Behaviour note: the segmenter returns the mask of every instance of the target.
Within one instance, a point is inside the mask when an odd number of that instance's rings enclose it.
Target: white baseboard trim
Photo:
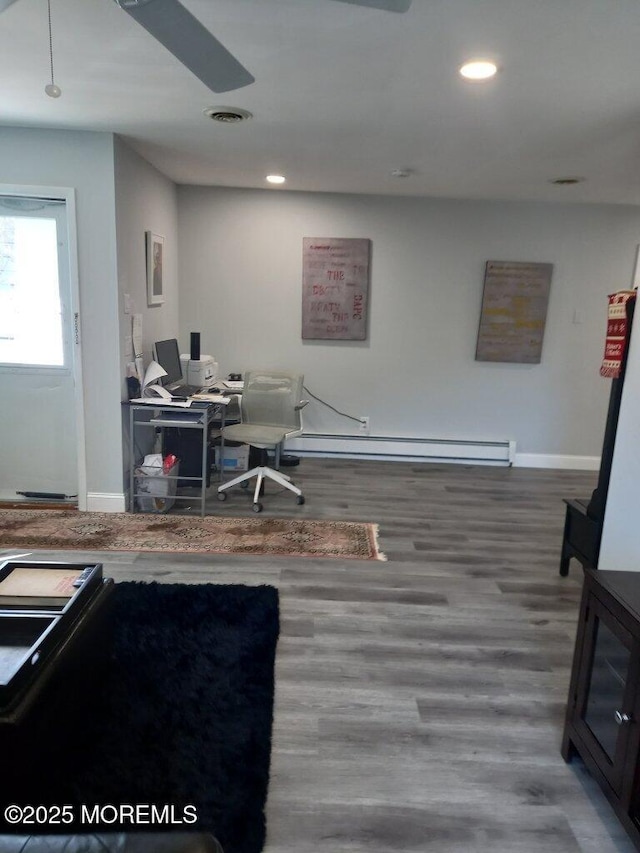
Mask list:
[[[92,512],[126,512],[126,498],[124,493],[87,493],[87,511]]]
[[[458,440],[423,438],[407,438],[318,434],[305,434],[286,442],[285,451],[305,456],[317,456],[407,461],[434,461],[468,464],[511,465],[515,454],[515,442],[508,440]]]
[[[17,495],[15,490],[4,490],[0,489],[0,501],[7,502],[19,502],[23,500],[27,503],[27,500]]]
[[[553,469],[598,471],[600,466],[600,457],[594,456],[580,456],[564,455],[542,454],[532,454],[516,453],[514,461],[514,467],[523,467]]]

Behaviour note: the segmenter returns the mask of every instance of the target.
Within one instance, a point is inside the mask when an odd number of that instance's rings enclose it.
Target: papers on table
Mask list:
[[[191,396],[186,400],[178,400],[155,397],[149,397],[134,399],[130,401],[131,403],[147,405],[158,408],[172,407],[183,408],[190,408],[193,403],[208,403],[219,404],[227,406],[233,398],[219,394],[210,394],[203,392]]]
[[[165,389],[159,382],[162,377],[168,374],[156,361],[151,361],[145,373],[142,388],[142,397],[157,397],[168,401],[171,397],[170,392]]]
[[[162,370],[159,366],[152,362],[145,377],[145,384],[142,397],[131,400],[131,403],[148,405],[160,408],[170,407],[185,408],[190,408],[193,403],[212,403],[227,406],[232,398],[219,393],[215,394],[204,391],[196,393],[185,399],[174,399],[168,391],[161,386],[156,384],[159,375],[153,366]]]
[[[70,598],[75,592],[73,584],[80,577],[81,571],[72,567],[61,569],[42,569],[27,567],[19,567],[12,570],[6,578],[0,582],[0,595],[15,596],[46,596],[64,598]]]
[[[81,570],[70,566],[63,569],[43,569],[27,567],[14,568],[0,583],[0,609],[12,609],[16,607],[23,610],[43,608],[56,608],[61,609],[76,591],[74,584],[78,581],[81,575]]]
[[[157,408],[173,407],[182,408],[189,408],[191,405],[191,398],[185,401],[183,400],[176,400],[157,397],[149,397],[145,398],[138,398],[128,401],[131,403],[138,404],[142,404]]]
[[[196,401],[216,403],[226,405],[231,401],[230,397],[219,394],[212,394],[204,392],[193,394],[190,399]]]

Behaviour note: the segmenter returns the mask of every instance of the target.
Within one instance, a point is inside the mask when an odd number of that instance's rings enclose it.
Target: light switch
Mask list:
[[[583,309],[575,309],[573,316],[573,324],[584,324],[585,314]]]
[[[124,296],[124,315],[128,315],[132,314],[134,310],[133,301],[130,295],[125,293]]]

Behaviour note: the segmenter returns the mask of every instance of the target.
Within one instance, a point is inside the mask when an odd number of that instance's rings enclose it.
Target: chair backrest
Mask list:
[[[296,430],[301,427],[301,413],[296,408],[301,401],[304,377],[302,374],[290,372],[252,369],[244,373],[244,387],[241,398],[241,406],[242,422],[273,426],[280,426]]]

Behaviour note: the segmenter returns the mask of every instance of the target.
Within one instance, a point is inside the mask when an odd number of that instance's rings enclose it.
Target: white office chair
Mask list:
[[[262,464],[218,487],[218,500],[226,500],[226,491],[237,484],[247,488],[249,479],[257,477],[253,505],[254,512],[261,512],[263,507],[259,499],[264,478],[273,480],[296,494],[298,504],[303,504],[305,500],[300,489],[292,483],[290,477],[266,465],[267,449],[274,448],[278,467],[281,446],[285,439],[302,434],[302,422],[301,411],[308,401],[301,400],[304,378],[302,374],[263,370],[251,370],[245,373],[243,390],[240,402],[241,423],[227,426],[223,430],[224,440],[240,442],[261,449],[263,454]]]

